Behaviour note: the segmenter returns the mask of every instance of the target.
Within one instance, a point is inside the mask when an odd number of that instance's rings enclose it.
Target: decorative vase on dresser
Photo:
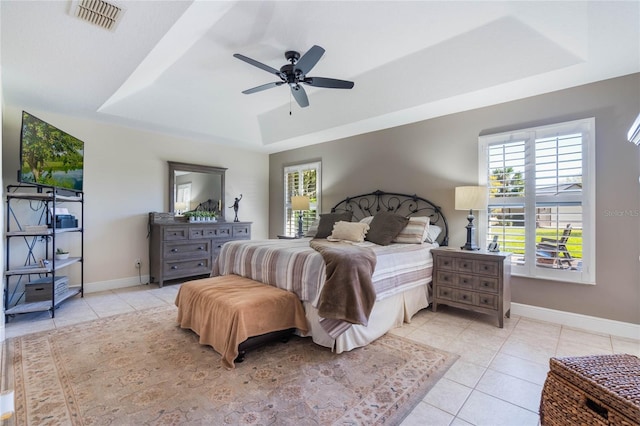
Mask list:
[[[435,313],[439,304],[448,305],[454,307],[491,315],[497,317],[499,327],[503,329],[504,317],[510,317],[511,297],[510,284],[511,254],[500,252],[474,251],[449,248],[438,248],[430,250],[434,258],[432,308]]]
[[[149,252],[150,282],[157,282],[162,288],[164,281],[210,274],[214,263],[223,244],[233,240],[247,240],[251,238],[251,222],[188,222],[166,213],[153,213],[149,213],[150,243]]]

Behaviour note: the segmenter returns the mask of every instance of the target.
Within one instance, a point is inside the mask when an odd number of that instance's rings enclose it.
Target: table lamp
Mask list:
[[[185,211],[187,210],[187,206],[186,202],[176,202],[174,208],[174,209],[178,215],[181,215]]]
[[[467,237],[466,244],[460,248],[466,250],[478,250],[481,248],[475,244],[475,228],[473,224],[474,217],[473,210],[482,210],[487,208],[487,188],[480,186],[464,186],[455,188],[455,210],[468,210],[469,212],[467,219],[469,223],[466,227],[467,231]]]
[[[297,238],[303,238],[303,211],[306,211],[310,209],[310,204],[308,196],[291,196],[291,207],[293,211],[299,211],[298,224],[298,229]]]

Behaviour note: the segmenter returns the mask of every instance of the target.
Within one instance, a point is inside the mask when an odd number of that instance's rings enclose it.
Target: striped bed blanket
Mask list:
[[[235,274],[293,292],[304,302],[308,302],[317,308],[319,297],[325,281],[326,269],[325,263],[320,253],[310,247],[310,238],[299,239],[232,241],[224,244],[214,266],[212,276]],[[368,242],[356,244],[370,248],[375,252],[377,260],[372,279],[377,301],[416,287],[429,284],[431,280],[433,263],[430,249],[436,246],[428,244],[392,244],[388,246],[381,246]]]

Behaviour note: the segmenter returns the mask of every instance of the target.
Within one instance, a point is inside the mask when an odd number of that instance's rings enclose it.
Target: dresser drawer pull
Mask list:
[[[204,266],[204,264],[205,263],[201,262],[197,265],[200,266]]]
[[[176,248],[174,248],[170,250],[172,251],[170,252],[174,253],[178,252],[178,249]]]
[[[462,283],[465,284],[469,283],[467,282],[469,281],[465,278],[466,279],[462,279]]]
[[[489,299],[486,299],[486,298],[481,301],[485,304],[489,304]]]
[[[446,266],[447,266],[451,263],[447,260],[446,260],[442,262],[444,263],[443,264]]]
[[[485,264],[483,268],[485,271],[490,269],[489,268],[487,265],[486,265]]]
[[[487,287],[491,286],[490,285],[490,284],[491,283],[484,281],[482,282],[482,286]]]
[[[443,281],[449,281],[449,276],[444,276],[443,279]]]
[[[216,247],[219,248],[223,247],[222,246],[222,244],[220,244]]]
[[[174,266],[176,265],[170,267],[172,268],[170,269],[174,270],[178,269],[178,266]]]
[[[468,296],[466,295],[462,295],[462,299],[465,300],[466,300]]]
[[[198,250],[204,250],[204,247],[200,246],[199,245]]]

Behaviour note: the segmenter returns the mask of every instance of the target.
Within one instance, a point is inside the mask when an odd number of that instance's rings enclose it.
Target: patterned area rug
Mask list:
[[[196,334],[176,326],[176,307],[165,307],[100,319],[47,332],[33,334],[7,340],[6,355],[12,364],[9,368],[16,395],[16,424],[59,425],[121,425],[125,424],[174,425],[221,425],[225,424],[258,425],[312,425],[399,424],[452,364],[456,356],[396,336],[386,335],[366,347],[338,355],[313,343],[310,338],[292,338],[287,344],[277,342],[249,352],[245,361],[232,370],[222,368],[218,354],[209,347],[199,345]]]

